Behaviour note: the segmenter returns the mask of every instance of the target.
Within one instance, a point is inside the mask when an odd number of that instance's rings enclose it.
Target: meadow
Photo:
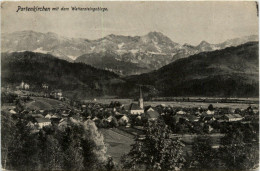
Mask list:
[[[127,133],[118,132],[120,131],[116,128],[112,128],[110,129],[99,129],[99,131],[103,134],[104,138],[104,142],[106,143],[107,147],[107,151],[108,155],[112,156],[114,161],[118,163],[119,163],[121,156],[125,154],[129,153],[132,144],[134,144],[134,137],[130,134],[126,135]]]
[[[198,107],[207,108],[211,103],[214,107],[221,108],[226,108],[237,109],[235,108],[245,109],[250,105],[257,108],[259,107],[259,99],[257,98],[229,98],[228,97],[227,102],[218,102],[222,100],[222,98],[206,97],[189,97],[189,101],[182,101],[183,98],[187,100],[187,97],[174,97],[175,101],[171,100],[167,101],[162,97],[163,98],[157,98],[156,100],[148,101],[144,101],[144,105],[147,106],[152,106],[154,107],[162,104],[166,106],[176,107],[189,108],[193,108]],[[127,99],[107,98],[96,98],[98,99],[88,100],[84,100],[84,102],[93,102],[105,104],[110,104],[111,101],[118,101],[122,104],[126,105],[132,103],[138,103],[132,99]],[[201,101],[205,99],[205,102]]]
[[[62,102],[54,99],[39,97],[31,97],[32,100],[29,102],[25,104],[25,106],[27,109],[36,110],[49,110],[63,108],[65,104]]]

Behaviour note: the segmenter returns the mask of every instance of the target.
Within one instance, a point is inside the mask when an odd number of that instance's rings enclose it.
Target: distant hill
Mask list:
[[[83,55],[78,57],[75,61],[75,62],[79,62],[88,64],[97,68],[99,68],[111,71],[117,73],[121,75],[133,75],[147,72],[152,70],[150,68],[144,65],[144,66],[138,63],[133,63],[128,61],[120,60],[118,55],[117,54],[110,51],[106,51],[104,52],[88,54]]]
[[[230,47],[222,50],[218,50],[210,52],[204,52],[185,58],[177,60],[155,71],[137,76],[132,76],[126,77],[126,81],[127,81],[133,84],[150,85],[150,91],[156,90],[158,96],[207,96],[230,97],[258,97],[259,91],[259,68],[258,63],[259,59],[258,52],[258,42],[251,42],[235,47]]]
[[[210,52],[204,52],[185,58],[179,59],[157,70],[145,74],[122,77],[112,72],[95,68],[89,65],[82,63],[71,63],[67,61],[59,59],[49,54],[45,54],[30,52],[26,52],[2,53],[1,63],[2,75],[2,86],[9,85],[14,87],[19,85],[23,79],[23,81],[30,84],[30,89],[41,90],[41,83],[47,83],[51,89],[62,89],[65,95],[71,98],[77,98],[84,99],[101,96],[133,97],[134,98],[138,97],[138,87],[143,84],[143,92],[145,97],[164,96],[206,96],[229,97],[258,97],[259,78],[258,53],[258,42],[251,42],[235,47],[231,47],[221,50],[217,50]],[[128,65],[121,61],[117,61],[120,67],[137,67]],[[111,58],[111,61],[115,62],[109,53],[102,58]],[[96,61],[90,57],[91,60]]]
[[[154,31],[142,36],[125,36],[112,34],[96,40],[89,40],[85,38],[70,38],[58,35],[58,34],[49,32],[47,33],[43,33],[32,31],[18,31],[20,32],[6,33],[2,33],[2,52],[19,52],[30,51],[38,53],[50,54],[58,58],[66,60],[70,62],[81,62],[92,65],[94,67],[111,71],[121,75],[128,75],[144,73],[160,68],[178,59],[185,58],[191,55],[206,51],[212,51],[242,44],[252,41],[258,41],[258,36],[254,35],[228,40],[219,44],[211,44],[203,40],[198,46],[194,46],[187,44],[182,45],[172,40],[162,33]]]
[[[116,82],[120,82],[119,76],[111,72],[94,68],[94,67],[85,64],[79,63],[72,63],[56,58],[51,55],[31,52],[24,52],[2,53],[1,60],[1,76],[2,86],[9,85],[13,86],[17,86],[23,81],[30,84],[30,88],[36,90],[42,90],[41,85],[44,83],[48,84],[51,90],[58,89],[62,89],[68,96],[73,97],[73,96],[82,98],[86,98],[94,96],[102,96],[108,92],[107,87],[112,81],[119,80]]]

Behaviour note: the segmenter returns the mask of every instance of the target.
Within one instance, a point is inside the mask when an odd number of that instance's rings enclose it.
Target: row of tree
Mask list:
[[[245,136],[248,132],[238,129],[231,130],[222,138],[220,140],[219,148],[213,148],[212,138],[208,135],[199,136],[194,139],[192,147],[190,151],[181,140],[172,136],[172,132],[162,120],[151,123],[146,126],[144,138],[137,137],[133,146],[130,152],[122,157],[122,164],[124,169],[130,169],[137,170],[141,169],[150,170],[202,170],[212,170],[213,167],[217,170],[246,170],[253,169],[258,167],[259,159],[258,134],[259,133],[254,132],[254,136],[249,137],[245,140]]]
[[[89,120],[83,123],[76,124],[72,124],[64,130],[61,130],[57,127],[47,127],[41,130],[37,133],[32,133],[29,127],[26,126],[28,122],[25,119],[21,118],[15,121],[8,115],[4,115],[2,118],[2,136],[1,140],[2,158],[2,167],[9,170],[85,170],[106,169],[108,161],[106,154],[106,147],[103,141],[103,136],[98,131],[93,121]]]

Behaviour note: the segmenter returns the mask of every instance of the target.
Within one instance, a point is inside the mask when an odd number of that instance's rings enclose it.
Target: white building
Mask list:
[[[27,90],[30,88],[30,85],[26,83],[24,85],[24,89]]]
[[[129,118],[125,115],[121,117],[118,122],[120,124],[125,124],[126,122],[126,125],[129,121]]]
[[[138,104],[132,103],[129,108],[129,112],[132,114],[140,114],[144,113],[144,109],[140,108],[140,106],[136,105]]]
[[[39,126],[39,128],[43,128],[43,127],[51,125],[51,120],[47,118],[35,118]]]
[[[226,114],[224,117],[226,120],[231,122],[235,121],[239,121],[243,119],[244,118],[240,115],[238,114]]]
[[[23,80],[20,85],[20,88],[23,89],[24,89],[25,82],[24,84]]]
[[[48,90],[48,85],[46,84],[42,84],[42,88]]]
[[[138,101],[138,105],[134,103],[131,104],[129,108],[129,112],[132,114],[140,114],[144,113],[144,104],[142,95],[142,91],[140,87],[140,96]]]

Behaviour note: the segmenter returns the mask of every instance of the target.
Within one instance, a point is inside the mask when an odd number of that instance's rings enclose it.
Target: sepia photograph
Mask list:
[[[69,171],[220,171],[255,171],[259,169],[259,22],[258,1],[86,1],[1,1],[1,171],[46,171],[50,170]]]

